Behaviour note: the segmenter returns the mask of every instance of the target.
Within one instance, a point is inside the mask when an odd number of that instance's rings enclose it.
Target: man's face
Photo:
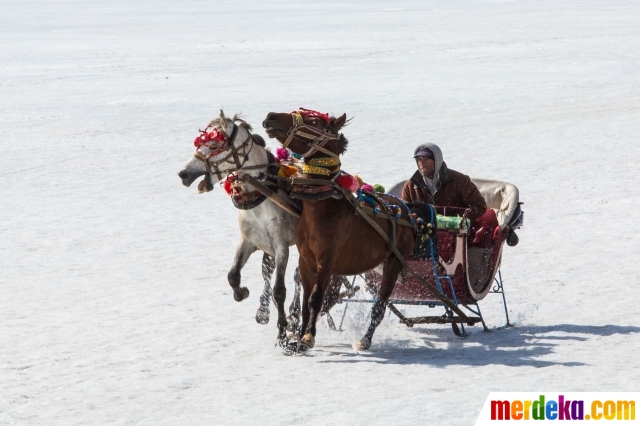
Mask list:
[[[431,179],[433,177],[435,169],[435,163],[433,159],[425,156],[419,156],[415,158],[419,170],[422,175]]]

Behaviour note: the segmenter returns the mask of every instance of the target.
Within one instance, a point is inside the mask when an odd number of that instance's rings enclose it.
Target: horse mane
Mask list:
[[[333,127],[333,123],[337,117],[331,116],[330,121],[328,126],[329,130],[334,133],[339,135],[338,150],[337,155],[341,155],[345,153],[347,149],[349,141],[342,133],[338,133],[338,130]],[[354,117],[348,118],[342,128],[350,124],[350,123],[353,118]]]
[[[262,136],[255,134],[251,134],[251,138],[253,139],[253,142],[262,147],[266,147],[266,145],[265,141]]]
[[[341,132],[340,137],[338,144],[338,154],[340,155],[345,153],[349,142],[347,138]]]
[[[220,116],[210,121],[207,127],[217,127],[224,131],[224,132],[228,132],[227,125],[227,118],[224,114],[223,110],[220,110]],[[237,112],[230,120],[239,126],[244,128],[250,132],[253,130],[251,125],[241,118],[241,114]]]

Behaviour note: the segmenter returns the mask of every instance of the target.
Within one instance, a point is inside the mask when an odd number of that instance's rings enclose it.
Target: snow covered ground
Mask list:
[[[0,313],[0,423],[22,425],[276,425],[281,424],[454,425],[473,424],[489,391],[638,391],[640,336],[638,238],[640,199],[640,4],[635,0],[346,1],[338,2],[236,0],[232,2],[182,1],[1,1],[0,23]],[[466,340],[457,339],[448,327],[424,326],[409,329],[388,318],[380,325],[370,353],[358,353],[352,348],[368,319],[365,307],[349,311],[345,333],[330,332],[323,319],[314,350],[304,356],[286,357],[274,346],[276,322],[263,327],[254,322],[261,282],[258,254],[253,257],[242,274],[252,296],[236,304],[225,278],[238,237],[236,212],[220,188],[205,196],[182,186],[176,174],[193,153],[192,138],[222,107],[228,115],[239,111],[264,136],[260,124],[268,111],[289,111],[301,106],[355,117],[345,133],[351,141],[343,168],[385,185],[406,179],[413,173],[412,149],[424,140],[439,143],[449,166],[472,176],[504,180],[519,186],[526,213],[518,247],[505,249],[502,269],[513,328],[506,329],[498,298],[490,295],[481,305],[493,330],[489,334],[474,326]],[[288,286],[290,290],[297,255],[290,260]]]

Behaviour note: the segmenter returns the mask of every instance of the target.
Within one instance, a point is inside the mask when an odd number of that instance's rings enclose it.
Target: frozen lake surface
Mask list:
[[[635,229],[640,218],[640,5],[636,0],[352,1],[331,3],[242,0],[233,2],[120,0],[21,2],[4,0],[0,20],[0,178],[0,423],[20,425],[286,425],[291,424],[472,425],[490,391],[638,391],[640,336],[639,238]],[[260,123],[269,111],[287,112],[302,107],[355,117],[344,131],[351,142],[342,168],[385,186],[410,177],[414,170],[413,147],[427,140],[441,145],[447,165],[468,175],[507,181],[519,187],[526,214],[518,247],[505,247],[502,270],[513,328],[506,329],[499,297],[490,295],[480,304],[493,332],[472,326],[468,339],[458,339],[447,326],[404,327],[394,317],[383,320],[368,354],[352,349],[368,319],[367,307],[349,310],[343,333],[331,332],[322,319],[314,349],[304,356],[286,357],[275,346],[276,324],[257,325],[254,318],[262,285],[259,254],[250,259],[242,276],[252,295],[241,304],[234,301],[226,279],[239,234],[235,210],[220,187],[205,196],[182,186],[176,174],[193,153],[193,137],[222,107],[228,115],[238,112],[264,137]],[[297,257],[294,250],[286,280],[290,296]]]

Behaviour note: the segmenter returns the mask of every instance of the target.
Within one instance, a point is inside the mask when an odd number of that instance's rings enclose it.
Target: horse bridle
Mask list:
[[[330,141],[340,141],[340,136],[326,131],[327,127],[323,130],[318,129],[304,123],[302,116],[303,115],[296,111],[291,113],[293,120],[293,125],[290,130],[289,128],[287,140],[282,145],[286,149],[293,139],[296,138],[309,148],[306,153],[297,153],[304,157],[308,157],[318,151],[326,154],[332,157],[338,158],[340,156],[323,147]]]
[[[238,126],[234,123],[232,123],[233,129],[227,140],[227,144],[231,152],[230,152],[223,158],[214,162],[210,161],[211,157],[206,157],[197,150],[193,156],[204,163],[206,171],[205,176],[205,185],[207,190],[210,191],[213,189],[213,184],[211,180],[212,169],[220,181],[230,172],[236,170],[241,169],[247,160],[248,155],[253,147],[253,139],[250,133],[246,141],[244,141],[239,149],[235,147],[235,138],[236,140]],[[218,166],[223,163],[234,164],[236,168],[231,168],[223,169]],[[251,146],[247,152],[248,141],[251,141]],[[233,161],[229,160],[233,156]]]

